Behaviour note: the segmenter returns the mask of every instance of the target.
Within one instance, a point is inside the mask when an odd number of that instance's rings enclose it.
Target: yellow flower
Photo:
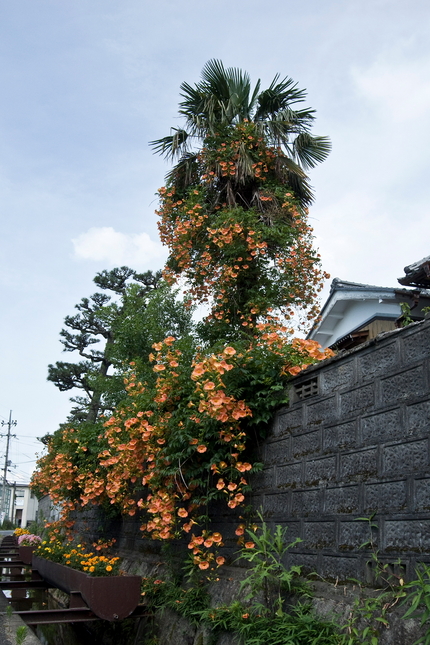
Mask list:
[[[106,566],[106,571],[108,571],[108,572],[112,571],[112,567],[113,566],[110,565]]]

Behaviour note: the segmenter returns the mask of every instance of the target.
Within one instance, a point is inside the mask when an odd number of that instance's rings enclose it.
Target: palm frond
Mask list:
[[[187,152],[182,156],[177,164],[167,173],[166,178],[167,182],[169,183],[173,182],[178,190],[185,189],[191,185],[196,184],[198,181],[199,177],[197,165],[197,154],[195,153]]]
[[[186,83],[181,83],[181,96],[185,99],[179,103],[179,113],[186,117],[188,127],[194,135],[204,138],[209,133],[213,133],[217,125],[226,121],[226,114],[230,98],[228,74],[221,61],[211,60],[206,63],[202,71],[202,80],[193,87]]]
[[[196,115],[202,115],[205,107],[205,94],[198,86],[194,87],[185,82],[180,85],[181,92],[180,94],[184,100],[179,103],[179,113],[183,115],[187,118],[195,118]]]
[[[181,129],[172,128],[173,134],[148,143],[153,147],[154,152],[165,156],[165,158],[174,158],[175,156],[179,156],[184,149],[186,150],[187,143],[186,143],[189,136],[185,130]]]
[[[238,157],[236,163],[236,179],[239,184],[244,184],[250,177],[254,177],[253,160],[248,149],[242,142],[237,151]]]
[[[229,88],[229,100],[227,112],[230,122],[237,120],[242,120],[245,118],[250,118],[250,103],[251,81],[248,73],[243,71],[238,68],[231,68],[227,69]]]
[[[314,200],[314,193],[310,184],[307,177],[305,178],[302,177],[293,172],[287,171],[287,183],[291,188],[295,196],[304,207],[310,206]]]
[[[285,155],[283,156],[279,156],[276,161],[277,166],[276,171],[281,180],[288,186],[289,186],[296,197],[304,207],[311,205],[314,199],[314,193],[309,183],[309,179],[303,168],[290,157]]]
[[[303,168],[292,159],[285,155],[283,156],[279,156],[276,161],[277,167],[277,173],[280,175],[285,174],[285,176],[288,174],[293,174],[297,176],[302,179],[307,179],[308,177]]]
[[[292,79],[287,77],[278,83],[279,75],[276,75],[268,89],[261,92],[258,97],[258,106],[254,118],[257,120],[276,114],[280,111],[290,107],[294,103],[302,102],[306,96],[306,90],[299,89]]]
[[[201,73],[202,79],[201,85],[205,87],[206,90],[210,90],[217,100],[222,102],[228,101],[229,97],[229,91],[228,72],[224,67],[222,62],[216,59],[210,59],[204,66]]]
[[[313,136],[307,132],[303,132],[295,138],[292,148],[293,147],[294,156],[303,168],[308,169],[312,168],[326,159],[331,150],[331,142],[329,138],[324,136]]]

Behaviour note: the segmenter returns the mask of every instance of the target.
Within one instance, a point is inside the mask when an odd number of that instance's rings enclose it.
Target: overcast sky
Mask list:
[[[430,126],[430,6],[428,0],[264,0],[218,0],[217,4],[193,0],[151,2],[144,0],[17,0],[0,4],[0,134],[1,284],[2,289],[0,419],[6,421],[12,408],[17,438],[12,441],[10,480],[27,480],[34,466],[35,437],[55,430],[69,412],[68,393],[61,393],[46,379],[48,363],[70,358],[62,353],[58,335],[65,316],[73,313],[74,304],[95,291],[92,279],[97,271],[124,264],[143,270],[161,268],[166,255],[157,238],[155,190],[162,185],[167,165],[152,154],[147,141],[167,135],[176,124],[180,82],[197,83],[202,66],[210,58],[220,58],[226,66],[242,67],[266,87],[276,73],[293,78],[308,94],[307,104],[318,111],[314,134],[330,135],[334,148],[328,160],[310,175],[317,196],[311,215],[325,271],[344,280],[395,287],[405,266],[430,254],[430,180]],[[5,437],[0,440],[0,468],[4,462]]]

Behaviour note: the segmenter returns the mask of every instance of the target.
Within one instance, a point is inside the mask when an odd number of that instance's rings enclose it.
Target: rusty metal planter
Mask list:
[[[88,606],[99,618],[110,621],[126,618],[131,615],[139,603],[141,582],[140,576],[114,576],[98,577],[90,576],[85,573],[33,555],[32,567],[50,584],[69,594],[79,592]]]
[[[28,546],[22,545],[24,546],[18,546],[18,553],[20,560],[25,563],[23,564],[31,565],[32,563],[32,559],[33,553],[36,547],[32,546]]]

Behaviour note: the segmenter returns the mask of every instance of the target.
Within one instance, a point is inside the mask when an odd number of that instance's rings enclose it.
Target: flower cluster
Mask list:
[[[223,499],[230,510],[243,506],[250,488],[248,477],[255,467],[247,454],[249,438],[245,423],[258,422],[262,414],[259,405],[266,406],[273,394],[269,391],[265,397],[255,397],[249,383],[254,378],[258,392],[270,373],[279,380],[287,379],[290,373],[326,356],[313,341],[294,340],[287,343],[280,326],[273,320],[255,331],[252,345],[225,345],[212,353],[194,349],[190,352],[171,336],[154,345],[150,360],[154,376],[153,385],[141,382],[135,364],[131,366],[125,380],[130,401],[106,422],[98,439],[108,447],[98,454],[98,466],[90,473],[87,468],[76,475],[80,505],[107,503],[118,505],[128,516],[140,513],[146,516],[141,527],[143,534],[162,541],[188,533],[195,564],[201,569],[218,567],[225,560],[217,553],[223,542],[223,535],[205,530],[199,532],[201,508],[214,498]],[[238,398],[232,393],[236,389],[246,392],[246,398]],[[76,433],[72,429],[68,437],[73,450]],[[92,545],[97,552],[107,546],[100,541]],[[51,481],[61,481],[61,473],[51,473]],[[65,499],[64,510],[73,507],[73,502]],[[63,463],[55,458],[50,464]],[[258,369],[263,369],[260,380]],[[57,488],[57,500],[61,493]]]
[[[93,548],[94,546],[95,551],[102,552],[106,551],[116,543],[116,540],[117,539],[113,538],[109,540],[104,540],[100,539],[95,542],[92,543]]]
[[[18,537],[24,535],[29,535],[30,533],[30,531],[28,529],[19,527],[13,531],[14,536]]]
[[[36,535],[32,534],[21,534],[18,538],[18,545],[21,546],[30,546],[35,547],[39,545],[42,541],[40,537]]]
[[[160,189],[160,238],[170,248],[170,254],[165,272],[166,279],[173,283],[180,277],[185,277],[191,299],[211,303],[211,312],[206,322],[221,325],[239,325],[247,329],[253,329],[257,321],[266,315],[269,307],[277,306],[286,319],[294,317],[296,310],[306,311],[305,319],[312,321],[317,313],[316,296],[326,275],[320,268],[319,256],[312,248],[312,230],[307,221],[307,212],[299,207],[292,192],[285,189],[285,181],[279,171],[285,157],[279,149],[269,147],[258,133],[256,124],[244,122],[235,126],[228,134],[209,137],[199,156],[201,173],[199,184],[193,185],[185,194],[174,183]]]
[[[43,558],[69,566],[74,569],[85,572],[91,576],[105,576],[120,575],[120,558],[116,557],[108,557],[101,555],[97,555],[92,552],[85,551],[82,544],[78,544],[74,547],[72,543],[67,543],[57,538],[53,540],[41,542],[36,551],[37,556]]]
[[[218,554],[218,549],[224,545],[221,533],[217,532],[211,532],[206,530],[199,536],[192,535],[191,540],[188,545],[188,547],[193,555],[193,562],[201,570],[207,570],[215,567],[217,568],[221,566],[225,563],[225,557]]]

